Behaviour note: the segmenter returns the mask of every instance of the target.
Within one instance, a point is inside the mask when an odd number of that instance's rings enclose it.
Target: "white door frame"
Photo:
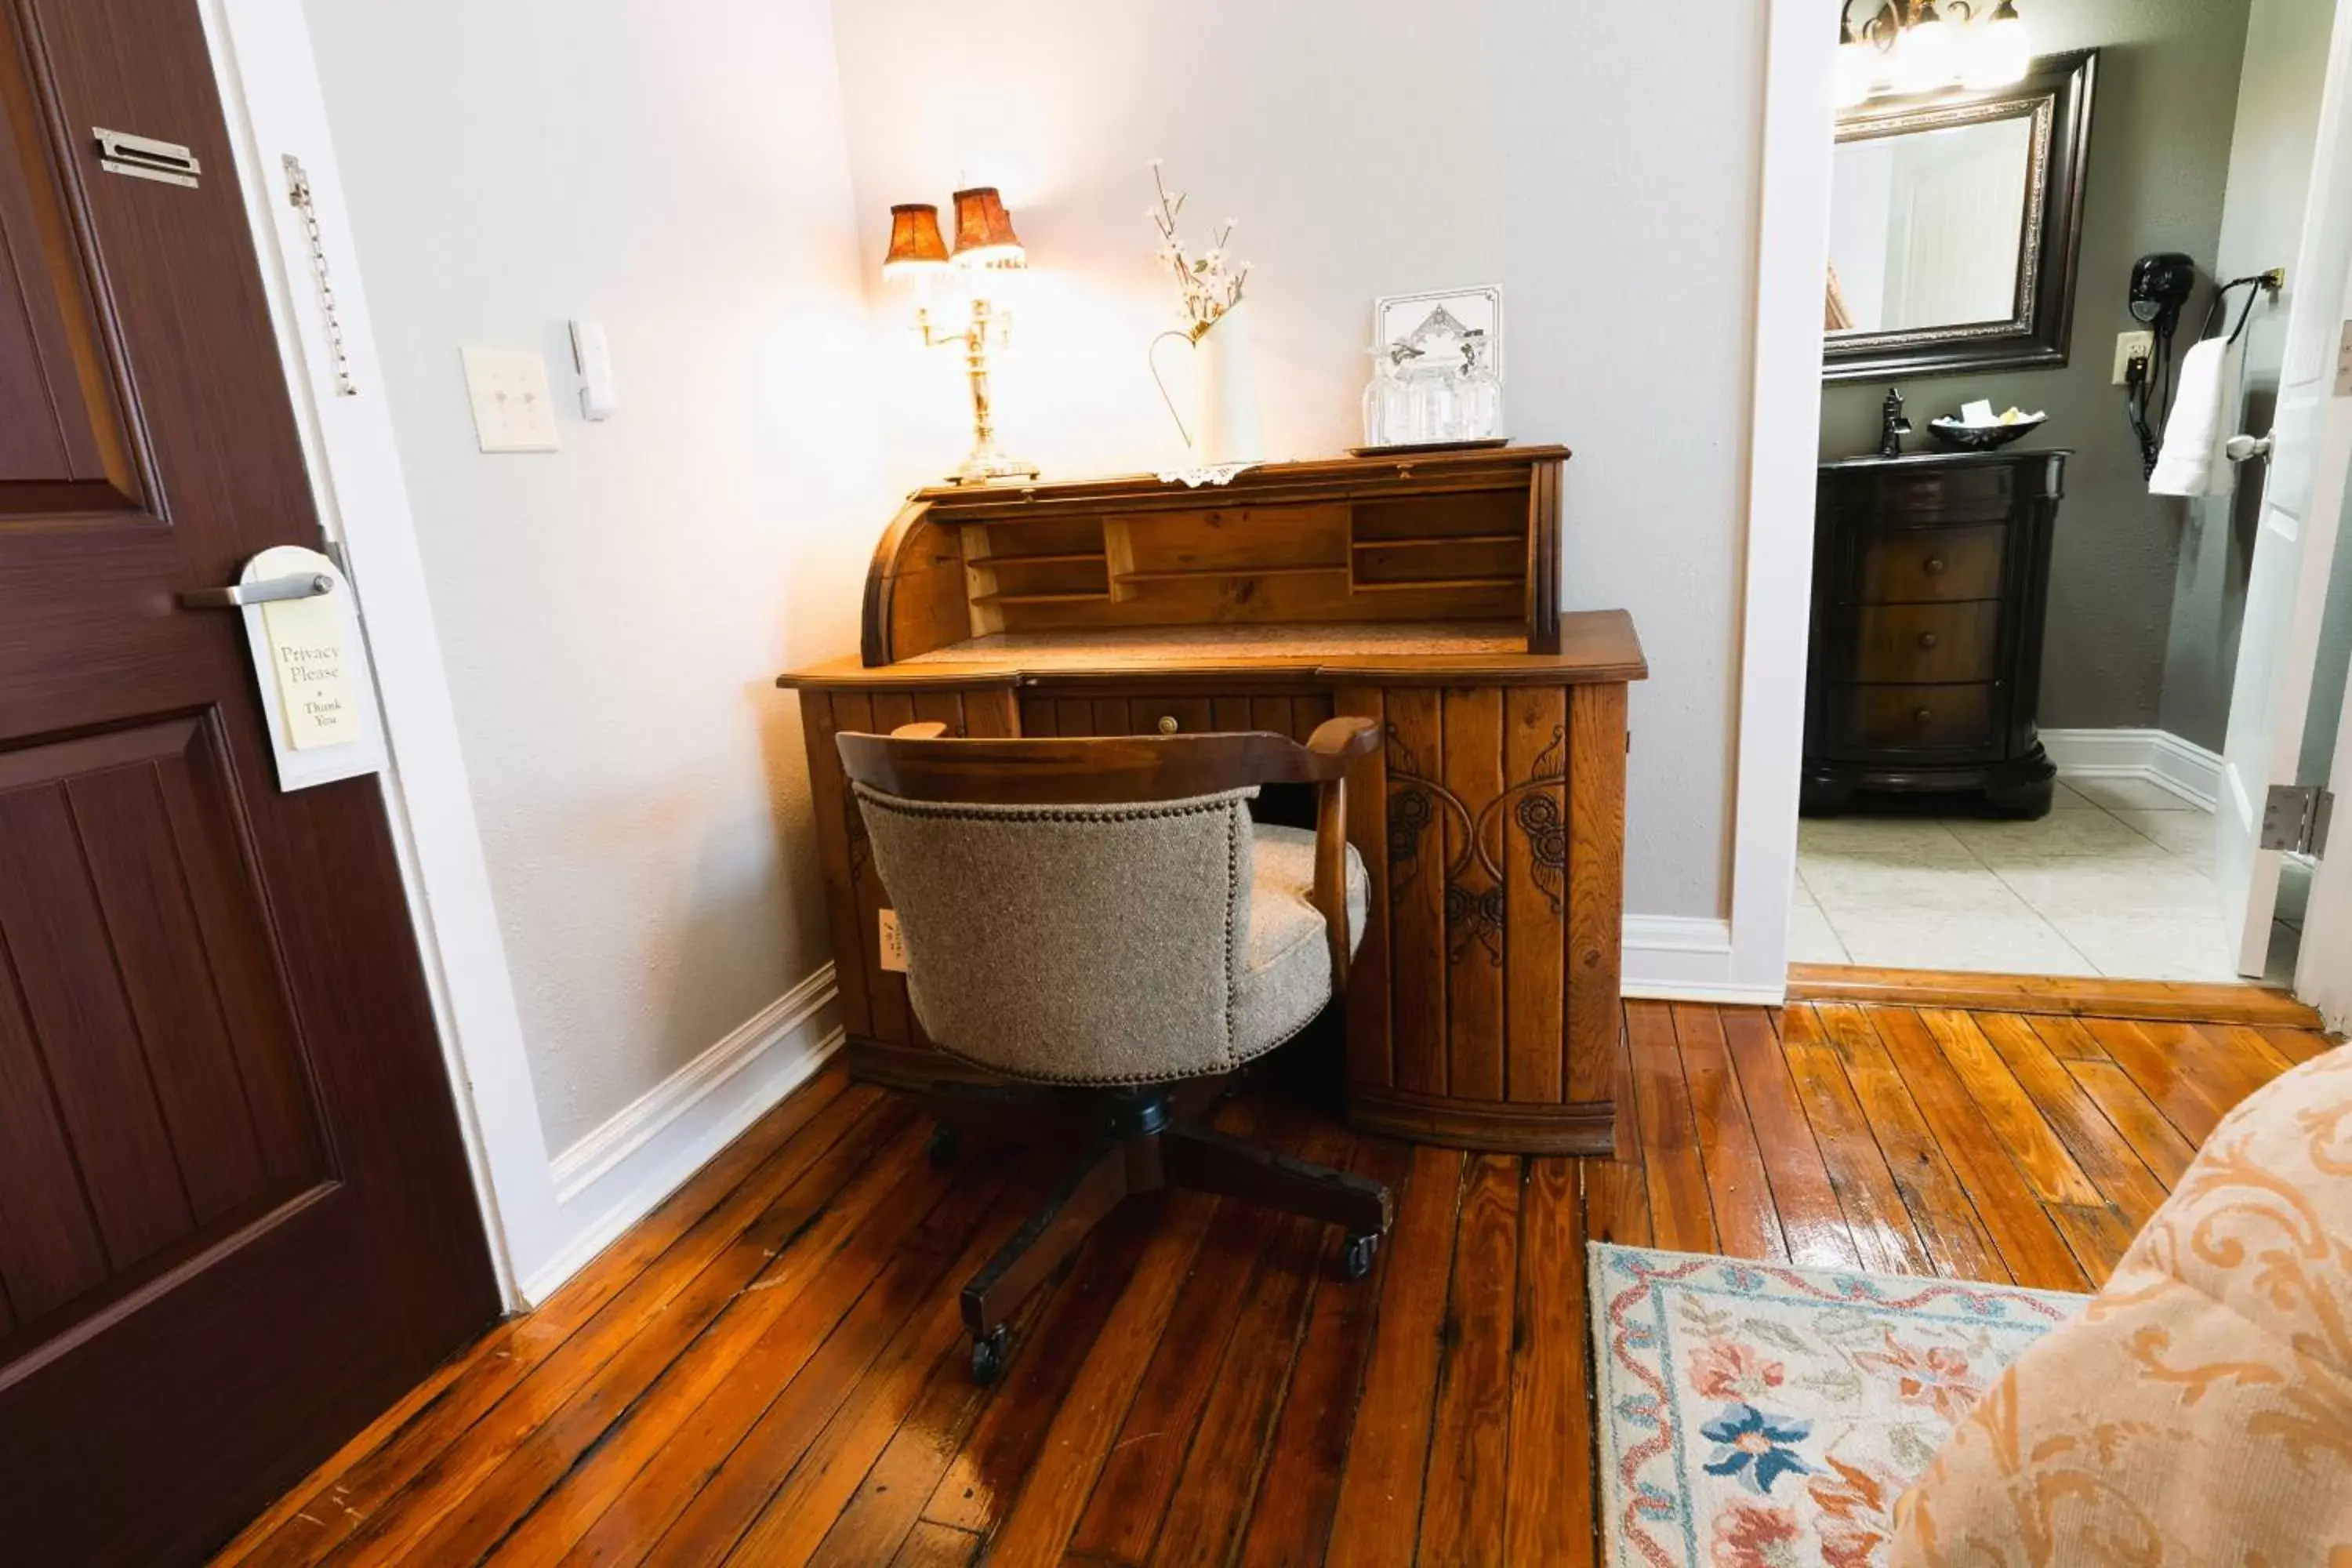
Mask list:
[[[2313,876],[2298,947],[2295,994],[2319,1011],[2330,1030],[2352,1030],[2352,689],[2347,689],[2327,782],[2336,791],[2343,820],[2332,830],[2333,848],[2322,856]]]
[[[1753,385],[1750,416],[1733,851],[1728,995],[1776,1003],[1785,993],[1790,900],[1795,876],[1822,384],[1822,279],[1826,275],[1835,116],[1833,78],[1838,0],[1769,0],[1761,153]]]
[[[1832,79],[1836,0],[1770,0],[1759,201],[1759,264],[1733,864],[1730,972],[1724,993],[1744,999],[1785,992],[1789,900],[1794,879],[1820,401],[1820,279],[1824,268],[1835,117]],[[2305,952],[2352,952],[2352,853],[2339,826],[2336,877],[2315,879]],[[2347,704],[2347,724],[2335,774],[2341,794],[2352,800],[2352,704]],[[2352,1015],[2352,980],[2320,1003],[2339,1026]]]
[[[199,0],[243,192],[323,529],[342,549],[362,605],[391,763],[381,783],[501,1292],[509,1309],[526,1304],[523,1282],[548,1276],[579,1226],[565,1221],[545,1142],[402,470],[301,0]],[[356,395],[337,395],[300,215],[287,201],[282,153],[299,157],[310,177]]]

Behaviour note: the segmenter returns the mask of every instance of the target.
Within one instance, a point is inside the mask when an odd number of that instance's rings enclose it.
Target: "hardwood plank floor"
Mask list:
[[[836,1565],[1595,1563],[1583,1251],[1587,1238],[2078,1289],[2103,1278],[2221,1114],[2250,1090],[2330,1042],[2286,1025],[2086,1016],[2072,994],[2041,1014],[1835,1001],[1769,1010],[1628,1004],[1630,1161],[1474,1156],[1358,1134],[1259,1089],[1220,1108],[1221,1125],[1292,1153],[1369,1173],[1399,1188],[1399,1222],[1367,1280],[1339,1279],[1328,1228],[1189,1193],[1130,1201],[1021,1313],[1003,1384],[971,1385],[953,1293],[1044,1190],[1055,1156],[970,1146],[957,1168],[932,1170],[909,1101],[825,1074],[784,1103],[534,1313],[502,1325],[412,1393],[224,1550],[220,1563],[824,1563]]]

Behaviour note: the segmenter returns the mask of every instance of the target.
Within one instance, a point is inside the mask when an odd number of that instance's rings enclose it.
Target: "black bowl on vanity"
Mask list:
[[[1978,793],[1997,812],[2039,817],[2051,808],[2055,772],[2038,739],[2036,719],[2052,542],[2067,450],[2001,450],[1859,458],[1822,463],[1819,471],[1801,809],[1811,816],[1844,810],[1857,791]]]
[[[2021,439],[2047,421],[2045,416],[2004,425],[1969,426],[1945,416],[1929,421],[1928,431],[1933,437],[1958,450],[1974,452],[1992,451],[2007,447]]]

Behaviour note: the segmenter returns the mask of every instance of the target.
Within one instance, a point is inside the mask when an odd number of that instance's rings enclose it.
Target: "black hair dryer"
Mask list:
[[[2133,360],[2126,377],[2126,416],[2141,448],[2144,476],[2152,475],[2160,447],[2160,428],[2169,408],[2173,381],[2173,342],[2180,315],[2197,280],[2194,258],[2183,253],[2156,253],[2137,258],[2131,270],[2128,300],[2131,316],[2152,329],[2155,348],[2147,358]]]
[[[2158,253],[2140,258],[2132,268],[2129,293],[2129,310],[2134,318],[2153,327],[2159,339],[2168,342],[2177,328],[2179,318],[2194,287],[2197,270],[2192,258],[2183,253]]]

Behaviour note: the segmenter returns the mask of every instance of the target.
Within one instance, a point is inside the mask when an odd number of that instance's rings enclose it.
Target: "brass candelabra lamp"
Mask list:
[[[955,241],[951,251],[941,234],[937,206],[926,203],[893,205],[891,234],[883,270],[886,279],[913,281],[919,290],[914,322],[925,346],[961,346],[963,350],[973,416],[973,447],[961,465],[948,478],[956,484],[983,484],[1003,479],[1036,478],[1036,465],[1008,457],[997,445],[992,421],[988,353],[1009,341],[1010,317],[992,299],[992,276],[1025,268],[1025,253],[994,186],[961,190],[953,194]],[[969,297],[968,321],[961,328],[935,328],[929,298],[936,286],[959,279]]]

